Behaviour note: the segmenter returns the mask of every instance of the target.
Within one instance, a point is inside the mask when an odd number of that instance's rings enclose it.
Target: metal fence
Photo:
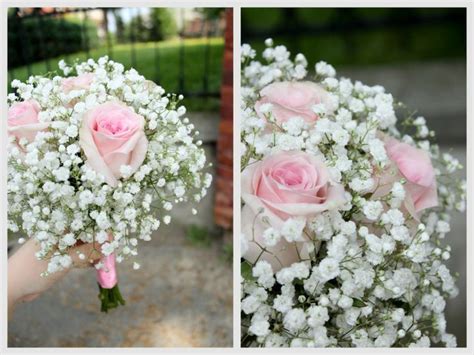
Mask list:
[[[88,25],[91,12],[100,10],[104,13],[99,24],[95,18],[97,29],[101,32],[100,47],[106,48],[106,52],[110,59],[114,59],[114,49],[115,45],[111,28],[111,24],[116,18],[112,12],[119,9],[105,8],[29,8],[27,13],[24,8],[14,8],[14,15],[9,14],[8,21],[9,29],[14,30],[22,39],[18,52],[18,63],[24,63],[29,76],[33,74],[31,52],[29,44],[33,41],[38,41],[34,44],[39,47],[39,55],[43,63],[45,72],[49,72],[53,69],[51,56],[48,56],[48,51],[52,50],[59,51],[61,57],[68,61],[73,58],[72,54],[76,52],[85,52],[88,58],[92,49]],[[178,68],[177,91],[188,97],[219,97],[219,88],[209,86],[211,58],[210,54],[211,48],[211,38],[223,36],[225,24],[222,17],[212,18],[203,18],[191,28],[187,28],[185,21],[184,9],[181,9],[181,20],[180,29],[177,34],[179,42],[179,56],[175,64]],[[206,42],[202,58],[192,59],[196,61],[201,61],[204,68],[202,72],[200,89],[188,89],[186,82],[185,60],[186,56],[185,40],[189,38],[203,38]],[[47,20],[57,20],[59,31],[66,30],[67,16],[72,14],[77,14],[76,19],[80,28],[80,39],[76,38],[80,44],[79,50],[71,52],[67,45],[58,49],[51,34],[41,25]],[[124,43],[129,46],[129,51],[131,67],[135,67],[139,61],[136,46],[138,42],[136,29],[131,25]],[[149,79],[159,83],[162,72],[160,64],[160,52],[159,41],[153,41],[154,72],[153,77]],[[33,36],[27,36],[24,25],[28,21],[36,21],[38,30]],[[142,8],[125,8],[128,18],[143,17]],[[10,83],[15,77],[15,72],[20,67],[10,62],[8,72]],[[15,44],[9,43],[9,51]],[[196,82],[192,87],[196,88]],[[77,49],[77,42],[74,47]]]

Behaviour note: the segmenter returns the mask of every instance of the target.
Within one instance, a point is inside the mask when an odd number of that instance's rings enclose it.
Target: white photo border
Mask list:
[[[134,354],[149,353],[168,353],[177,354],[208,353],[231,354],[237,353],[278,354],[300,353],[305,354],[382,354],[387,353],[402,354],[473,354],[473,302],[467,302],[467,347],[450,349],[432,348],[403,349],[383,348],[368,349],[342,348],[320,349],[264,349],[240,348],[240,186],[239,182],[240,172],[240,54],[240,7],[308,7],[462,7],[467,9],[467,50],[466,55],[467,77],[467,117],[466,121],[467,177],[468,194],[467,199],[467,221],[474,221],[474,210],[470,208],[473,200],[473,141],[474,137],[473,112],[473,98],[472,85],[474,81],[472,68],[473,56],[473,12],[474,4],[468,0],[390,0],[386,1],[378,0],[294,0],[290,2],[279,0],[156,0],[152,1],[134,0],[39,0],[35,1],[25,0],[1,0],[0,11],[0,69],[1,117],[7,117],[7,7],[67,6],[72,7],[224,7],[234,7],[234,71],[233,75],[234,97],[234,219],[234,263],[233,267],[234,281],[233,318],[234,330],[234,348],[7,348],[7,294],[6,290],[7,280],[7,207],[6,178],[7,174],[6,147],[4,143],[7,139],[6,119],[0,119],[0,195],[0,240],[2,253],[0,259],[0,312],[1,316],[0,331],[0,354],[62,354],[66,353],[83,354],[114,353]],[[467,289],[467,300],[473,300],[473,241],[468,236],[473,235],[472,223],[467,223]]]

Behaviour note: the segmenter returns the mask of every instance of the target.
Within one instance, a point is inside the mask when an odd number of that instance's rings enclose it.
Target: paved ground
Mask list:
[[[445,243],[450,245],[452,249],[451,253],[451,257],[448,262],[448,266],[452,273],[458,273],[459,277],[457,283],[460,291],[458,296],[454,299],[448,300],[446,310],[447,326],[447,330],[457,336],[458,346],[462,347],[466,347],[466,337],[467,333],[466,322],[467,313],[466,304],[466,274],[467,266],[466,262],[467,252],[467,240],[466,213],[454,213],[451,225],[451,231],[446,237]],[[465,147],[457,147],[452,151],[453,155],[457,157],[464,166],[466,166],[466,152]],[[466,179],[466,171],[465,170],[459,174]],[[446,150],[447,148],[441,147]]]
[[[349,67],[337,68],[339,75],[348,77],[354,80],[359,80],[368,85],[381,85],[398,100],[402,101],[412,110],[417,110],[417,114],[426,118],[430,128],[435,130],[440,141],[452,144],[465,144],[466,130],[466,63],[459,60],[447,60],[432,62],[408,63],[397,65],[383,65],[360,67]]]
[[[9,324],[9,347],[156,347],[195,347],[232,346],[232,273],[230,264],[220,257],[220,247],[218,241],[208,248],[198,247],[187,242],[181,229],[175,228],[164,231],[141,251],[142,268],[138,271],[131,270],[130,265],[120,265],[120,288],[128,304],[107,314],[100,313],[94,272],[90,270],[76,270],[46,294],[34,302],[20,306]]]
[[[130,262],[119,265],[120,288],[127,302],[125,306],[103,315],[99,310],[98,291],[93,270],[74,270],[50,291],[31,303],[19,306],[9,323],[8,342],[9,347],[198,347],[232,347],[232,268],[223,251],[223,238],[212,238],[209,246],[198,245],[186,238],[186,230],[190,224],[212,225],[213,211],[213,196],[212,192],[199,207],[201,214],[191,216],[189,205],[176,209],[173,214],[176,218],[173,224],[159,229],[150,242],[143,243],[139,250],[141,269],[137,271],[132,270]],[[209,155],[213,156],[212,148],[208,148]]]

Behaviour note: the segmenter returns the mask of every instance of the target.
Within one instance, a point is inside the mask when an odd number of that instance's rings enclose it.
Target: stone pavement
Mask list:
[[[467,312],[466,304],[467,300],[466,295],[466,276],[467,266],[466,262],[467,254],[467,238],[466,213],[460,213],[458,212],[453,214],[451,225],[451,231],[447,235],[445,239],[445,244],[449,244],[452,248],[451,253],[451,257],[446,264],[453,274],[458,273],[459,277],[456,283],[459,289],[459,295],[455,298],[447,301],[446,309],[447,331],[456,335],[458,344],[458,347],[466,347],[466,341],[467,330],[466,326]],[[466,168],[466,150],[465,147],[454,146],[452,153]],[[466,179],[466,169],[458,174]],[[448,151],[448,146],[441,146],[442,151]]]
[[[338,68],[338,75],[350,78],[354,81],[359,80],[368,85],[381,85],[385,87],[387,92],[392,94],[395,99],[403,102],[411,110],[417,110],[417,114],[425,117],[430,128],[437,132],[438,142],[463,145],[466,141],[466,62],[459,60],[446,60],[442,61],[367,66],[363,67],[346,67]]]
[[[199,247],[186,240],[182,226],[165,228],[140,250],[141,269],[133,271],[129,262],[119,265],[120,288],[127,304],[106,314],[100,312],[94,270],[75,270],[52,289],[35,301],[18,306],[13,318],[9,323],[8,343],[10,347],[221,347],[232,346],[232,265],[221,257],[221,247],[218,239],[209,247]]]

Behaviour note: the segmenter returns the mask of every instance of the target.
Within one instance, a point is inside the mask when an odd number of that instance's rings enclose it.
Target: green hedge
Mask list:
[[[66,54],[73,53],[83,50],[85,45],[82,35],[82,21],[74,19],[70,19],[60,20],[53,18],[44,17],[40,19],[35,17],[22,19],[18,19],[13,16],[9,16],[8,27],[8,67],[13,68]],[[87,44],[89,48],[95,48],[98,44],[97,26],[90,21],[86,21]]]
[[[466,10],[462,8],[297,8],[288,16],[288,9],[276,8],[246,8],[241,10],[242,42],[251,44],[259,53],[265,48],[263,40],[268,37],[272,37],[275,43],[286,45],[293,54],[303,52],[311,64],[322,59],[334,65],[367,65],[416,61],[436,60],[450,58],[464,58],[466,51],[466,25],[465,18]]]

